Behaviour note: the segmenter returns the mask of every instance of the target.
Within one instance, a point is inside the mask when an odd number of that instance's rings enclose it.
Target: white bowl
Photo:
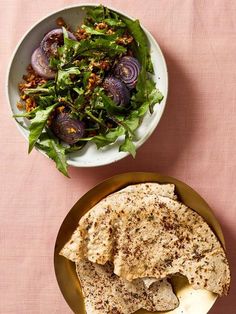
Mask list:
[[[7,92],[11,109],[14,115],[20,113],[16,105],[19,99],[18,84],[22,79],[22,75],[26,73],[26,68],[30,62],[31,55],[35,48],[37,48],[45,33],[56,27],[55,21],[58,17],[62,17],[74,28],[81,24],[85,14],[83,8],[95,6],[90,4],[80,4],[82,5],[71,6],[55,12],[44,18],[32,27],[23,38],[17,46],[12,58],[9,69],[7,81]],[[145,142],[155,129],[163,113],[167,97],[168,87],[168,78],[167,69],[164,57],[158,44],[149,31],[142,27],[147,36],[150,46],[151,56],[155,72],[154,79],[157,82],[157,86],[165,97],[161,103],[154,106],[154,112],[151,116],[148,112],[137,130],[137,140],[134,145],[138,148]],[[89,143],[80,151],[73,153],[68,156],[68,164],[77,167],[89,167],[105,165],[119,160],[130,154],[123,152],[119,152],[119,148],[122,138],[120,138],[115,143],[98,150],[94,143]],[[24,137],[28,138],[28,131],[18,124],[17,124]],[[118,13],[132,19],[131,17],[120,11],[110,8]]]

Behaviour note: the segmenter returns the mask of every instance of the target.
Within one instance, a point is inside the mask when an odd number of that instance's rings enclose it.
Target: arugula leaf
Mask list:
[[[71,62],[73,59],[75,55],[75,52],[80,44],[78,41],[73,40],[68,37],[68,34],[65,28],[63,26],[62,30],[63,28],[64,45],[58,48],[59,62],[58,60],[57,67],[58,69],[62,68],[65,65]],[[54,63],[55,65],[55,62]]]
[[[122,19],[125,23],[127,27],[129,32],[133,37],[136,43],[136,49],[137,57],[139,60],[142,66],[142,70],[143,69],[143,67],[146,72],[147,58],[148,54],[149,56],[149,51],[147,38],[141,26],[139,21],[137,20],[134,21],[129,19],[125,17],[122,17]]]
[[[54,95],[55,93],[55,85],[53,81],[53,84],[47,84],[39,85],[35,88],[25,89],[24,92],[27,95]]]
[[[31,124],[29,127],[30,134],[29,135],[29,144],[28,153],[30,153],[35,145],[35,144],[39,138],[46,124],[48,118],[51,113],[55,107],[56,107],[57,103],[53,105],[42,110],[38,110],[35,115],[35,117],[31,120]]]
[[[81,111],[80,110],[83,106],[85,102],[85,97],[83,93],[81,93],[81,95],[80,93],[76,99],[75,98],[74,105],[77,110],[77,111]],[[78,93],[78,90],[75,91]]]
[[[151,58],[150,53],[148,53],[147,57],[146,68],[147,72],[152,73],[150,74],[154,74],[154,69]]]
[[[95,36],[102,36],[111,41],[111,40],[115,40],[124,33],[124,29],[119,29],[111,34],[107,33],[107,30],[105,29],[101,29],[99,30],[95,29],[92,27],[84,25],[82,25],[81,28],[85,30],[87,34]],[[114,23],[110,21],[113,21],[112,19],[108,19],[113,25],[118,25],[116,26],[120,25],[118,24],[125,25],[123,22],[114,20],[114,22]]]
[[[147,77],[147,71],[153,73],[153,67],[150,56],[147,38],[138,20],[133,21],[124,17],[122,17],[126,24],[130,33],[131,33],[135,40],[136,44],[136,53],[142,67],[139,75],[138,80],[136,87],[136,93],[132,97],[132,103],[142,103],[141,108],[142,114],[141,116],[145,114],[148,105],[151,113],[153,112],[153,108],[156,103],[160,103],[163,98],[163,96],[159,90],[156,87],[155,83],[151,77]]]
[[[132,140],[127,134],[124,142],[119,148],[119,151],[128,152],[133,156],[134,159],[136,155],[136,148],[133,142],[132,141]]]
[[[74,87],[73,89],[78,95],[76,99],[74,101],[74,107],[78,110],[76,111],[80,111],[80,110],[83,106],[85,102],[84,89],[82,87],[78,88],[79,87]]]
[[[55,57],[51,56],[49,60],[49,67],[55,70],[57,70],[59,63],[59,59]]]
[[[36,101],[37,107],[39,106],[43,108],[50,106],[57,101],[57,97],[55,87],[55,83],[54,81],[50,81],[42,85],[38,85],[36,88],[26,89],[24,92],[26,95],[33,96],[35,101]]]
[[[94,121],[100,125],[103,130],[107,130],[107,127],[105,123],[101,117],[98,117],[93,114],[91,110],[91,108],[87,107],[85,111],[86,115],[92,119]]]
[[[98,61],[101,60],[107,56],[107,55],[105,51],[101,51],[100,49],[100,51],[93,49],[95,50],[87,50],[82,53],[82,57],[88,57],[86,58],[92,57],[95,61],[98,60]],[[88,67],[89,70],[92,67]]]
[[[142,66],[143,75],[141,76],[146,76],[146,71],[152,73],[153,75],[154,71],[153,66],[150,54],[150,50],[147,38],[138,20],[133,21],[124,17],[121,19],[125,20],[127,26],[129,31],[134,38],[136,43],[136,45],[135,50],[138,58]]]
[[[83,95],[84,93],[84,89],[81,87],[74,87],[73,90],[79,95]]]
[[[119,136],[126,134],[125,133],[125,129],[122,127],[124,126],[118,126],[117,128],[113,129],[107,133],[105,134],[100,134],[96,136],[95,136],[90,140],[93,142],[97,145],[97,148],[100,148],[108,145],[115,142]]]
[[[16,114],[12,116],[15,118],[23,117],[26,118],[31,119],[35,117],[37,111],[41,110],[40,107],[37,107],[32,110],[31,111],[20,114]]]
[[[70,146],[71,147],[67,147],[65,150],[66,155],[67,154],[75,152],[82,149],[86,144],[86,141],[82,142],[82,143],[80,142],[75,144]]]
[[[52,140],[50,140],[48,144],[50,149],[48,152],[48,156],[56,162],[56,166],[58,170],[62,172],[65,176],[69,177],[67,170],[68,165],[67,165],[65,153],[65,148],[60,145],[54,141]]]
[[[101,5],[94,8],[88,9],[87,11],[87,15],[85,20],[85,24],[88,25],[92,25],[95,23],[97,23],[104,22],[110,26],[115,27],[126,27],[125,23],[121,21],[121,20],[118,14],[111,10]]]
[[[91,19],[93,23],[97,22],[96,23],[102,22],[106,17],[109,17],[109,10],[105,7],[101,5],[99,5],[99,6],[87,9],[87,13],[85,21],[86,24],[90,24],[90,21]]]
[[[149,109],[151,114],[152,112],[153,114],[153,106],[158,103],[160,103],[163,98],[163,96],[159,90],[155,88],[155,84],[152,80],[147,83],[148,90],[147,88],[147,100],[140,105],[136,110],[132,110],[129,115],[123,122],[123,123],[127,125],[132,132],[134,132],[139,126],[142,120],[142,118],[146,113]]]
[[[41,108],[45,108],[50,106],[55,103],[55,102],[57,99],[56,97],[52,95],[47,95],[49,96],[39,96],[35,98],[37,105],[41,107]]]
[[[126,127],[127,130],[129,130],[129,135],[134,134],[134,132],[139,126],[141,122],[142,117],[145,115],[149,108],[149,103],[150,102],[146,101],[136,109],[131,111],[128,116],[126,116],[116,115],[116,118],[121,121],[123,126]]]
[[[37,147],[45,152],[51,159],[55,161],[57,169],[61,172],[66,176],[69,177],[67,169],[68,167],[66,160],[66,148],[61,145],[56,139],[52,138],[51,139],[47,133],[43,133],[40,138],[40,139],[39,143],[36,143],[36,147]]]
[[[69,87],[74,85],[74,81],[72,80],[72,76],[77,75],[78,75],[81,73],[78,67],[70,67],[70,68],[62,70],[63,69],[59,69],[58,72],[57,76],[56,85],[58,90],[64,90],[69,88]]]
[[[153,113],[153,109],[154,105],[161,102],[164,96],[163,95],[156,87],[156,86],[155,82],[151,79],[148,79],[145,84],[145,88],[141,90],[139,85],[137,88],[138,92],[132,97],[132,102],[142,102],[142,101],[147,104],[146,105],[143,106],[143,105],[141,107],[142,112],[145,106],[148,105],[149,107],[150,113]]]
[[[116,44],[115,40],[111,40],[103,38],[97,38],[94,40],[89,40],[91,41],[85,40],[80,42],[75,51],[75,55],[78,56],[86,56],[89,51],[89,55],[93,55],[91,53],[92,50],[105,52],[105,54],[112,57],[125,53],[127,49],[123,46]]]
[[[139,60],[141,64],[141,69],[136,87],[137,92],[133,98],[136,102],[141,102],[141,103],[147,100],[146,96],[149,89],[146,85],[149,83],[146,83],[152,81],[152,79],[150,76],[147,80],[147,71],[149,71],[153,72],[153,68],[150,56],[147,38],[138,20],[133,21],[127,18],[123,17],[122,18],[122,19],[126,24],[129,31],[133,37],[136,43],[136,47],[135,48],[137,57]]]
[[[83,79],[82,80],[84,88],[86,88],[87,84],[88,84],[88,80],[91,74],[91,72],[89,71],[84,71],[83,74]]]
[[[153,113],[153,109],[154,105],[161,102],[164,96],[163,95],[156,87],[156,85],[154,81],[152,80],[147,80],[146,85],[146,96],[148,100],[150,113]]]
[[[104,33],[107,31],[105,29],[97,30],[89,26],[83,25],[80,27],[85,30],[87,34],[93,35],[97,35],[101,36],[108,35]]]
[[[141,118],[145,115],[149,108],[149,103],[150,102],[146,101],[142,103],[137,109],[132,112],[132,115]]]
[[[120,151],[124,151],[129,152],[135,159],[136,152],[136,148],[132,141],[132,139],[128,133],[122,125],[121,125],[116,128],[110,131],[106,134],[101,134],[93,137],[92,139],[90,140],[96,144],[98,149],[102,147],[106,146],[113,143],[121,136],[125,134],[126,134],[126,136],[124,142],[120,145],[119,150]]]
[[[91,56],[95,53],[103,52],[106,55],[113,57],[120,54],[125,53],[127,49],[120,45],[116,44],[115,39],[108,38],[106,39],[102,38],[98,38],[94,40],[83,40],[79,42],[70,39],[66,30],[63,27],[64,41],[64,45],[58,48],[59,60],[57,65],[58,69],[62,68],[67,64],[71,63],[76,56]]]
[[[136,90],[135,99],[133,96],[133,100],[134,98],[136,102],[143,102],[147,99],[145,99],[145,94],[147,78],[146,65],[147,67],[147,45],[145,35],[142,30],[138,21],[132,21],[132,23],[130,20],[125,22],[128,23],[129,29],[132,28],[132,35],[134,38],[137,44],[137,56],[141,64],[141,69],[136,86]]]
[[[123,123],[129,131],[130,134],[134,134],[134,131],[139,127],[140,123],[140,117],[138,111],[132,111],[128,117],[123,121]]]
[[[104,104],[101,96],[101,92],[102,88],[100,87],[95,87],[93,94],[91,95],[90,102],[91,107],[96,110],[98,109],[99,110],[104,109]]]
[[[119,19],[109,18],[105,19],[104,18],[104,22],[108,25],[112,27],[116,27],[125,28],[126,26],[126,24]]]

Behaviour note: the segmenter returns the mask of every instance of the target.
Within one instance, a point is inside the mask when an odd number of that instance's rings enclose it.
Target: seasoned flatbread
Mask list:
[[[84,296],[86,312],[89,314],[117,314],[131,314],[142,308],[151,311],[164,311],[171,310],[177,307],[179,303],[177,298],[173,292],[171,285],[167,280],[163,280],[154,283],[148,288],[145,287],[142,280],[137,279],[132,282],[127,281],[119,277],[113,273],[113,265],[109,263],[105,265],[101,265],[95,264],[86,260],[81,260],[76,266],[77,274],[81,284]]]
[[[98,204],[81,219],[80,226],[81,236],[85,229],[87,233],[86,245],[82,252],[83,256],[94,263],[104,264],[109,261],[114,262],[114,272],[119,276],[130,281],[137,278],[153,277],[159,280],[173,274],[179,273],[186,276],[195,289],[204,288],[220,295],[228,293],[230,279],[230,272],[225,253],[220,243],[208,225],[201,216],[183,204],[165,197],[150,194],[144,195],[127,192],[122,194],[110,197]],[[85,240],[81,237],[81,241]]]
[[[134,192],[148,194],[153,194],[168,197],[172,199],[177,199],[177,195],[175,193],[175,185],[173,184],[161,184],[154,182],[149,182],[145,183],[141,183],[132,185],[128,185],[128,186],[110,195],[113,195],[117,193]]]
[[[174,184],[160,184],[151,182],[149,183],[145,183],[130,185],[108,196],[102,200],[93,208],[91,212],[91,216],[94,215],[98,216],[104,212],[106,213],[106,220],[102,222],[105,224],[109,223],[110,217],[108,216],[109,212],[110,205],[115,208],[120,203],[126,203],[129,198],[133,199],[137,198],[141,198],[146,195],[160,195],[168,197],[172,199],[176,199],[175,190]],[[60,254],[74,262],[81,258],[83,259],[85,254],[84,251],[87,247],[86,239],[88,238],[87,226],[91,223],[88,218],[89,212],[84,219],[83,216],[78,227],[74,232],[70,240],[66,244],[61,251]],[[98,218],[98,221],[94,221],[94,228],[96,229],[100,222]],[[107,234],[103,234],[104,237],[108,236]]]
[[[178,202],[162,197],[157,197],[156,203],[151,204],[146,200],[147,207],[145,209],[141,208],[131,211],[122,216],[119,228],[119,235],[116,240],[117,246],[114,258],[114,272],[118,275],[129,280],[142,277],[154,277],[158,279],[164,278],[173,274],[179,273],[186,276],[195,289],[204,288],[220,295],[227,294],[230,281],[230,273],[228,263],[223,249],[220,243],[210,228],[201,216],[184,205]]]
[[[186,276],[194,288],[204,288],[220,295],[228,293],[230,278],[230,272],[225,253],[220,243],[210,228],[201,216],[183,204],[169,197],[159,196],[155,192],[150,193],[150,185],[128,187],[103,199],[81,218],[79,226],[73,235],[71,240],[62,250],[61,254],[74,261],[85,258],[95,263],[105,264],[109,261],[114,262],[114,272],[119,276],[130,281],[136,278],[144,278],[147,287],[150,283],[150,278],[161,279],[179,273]],[[173,194],[169,193],[174,198],[174,189],[171,190]]]

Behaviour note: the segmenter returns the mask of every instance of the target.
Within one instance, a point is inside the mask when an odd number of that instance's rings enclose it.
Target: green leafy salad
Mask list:
[[[46,153],[49,157],[55,161],[57,167],[64,175],[68,176],[67,165],[68,154],[80,150],[89,142],[95,143],[98,149],[113,143],[122,135],[123,141],[118,150],[128,152],[134,157],[136,152],[135,143],[135,131],[142,122],[143,117],[147,111],[153,112],[153,106],[162,100],[163,96],[157,88],[152,78],[153,69],[146,35],[142,29],[138,20],[133,21],[103,6],[87,8],[83,23],[77,30],[73,31],[62,18],[57,19],[57,28],[53,29],[43,37],[38,47],[32,54],[31,63],[27,69],[27,74],[23,76],[23,81],[19,84],[20,98],[17,107],[25,112],[14,116],[15,118],[24,117],[29,121],[28,126],[20,122],[23,126],[29,130],[29,153],[35,147]]]

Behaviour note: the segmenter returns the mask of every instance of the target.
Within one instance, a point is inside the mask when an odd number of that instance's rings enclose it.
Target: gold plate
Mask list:
[[[176,191],[179,200],[194,210],[202,216],[213,230],[225,249],[225,244],[223,234],[220,226],[212,211],[208,205],[198,193],[184,183],[172,177],[164,176],[156,173],[140,172],[132,172],[114,176],[104,181],[93,188],[78,200],[69,212],[62,224],[59,231],[56,241],[54,253],[54,264],[57,280],[62,293],[70,308],[77,314],[86,314],[84,304],[83,297],[79,281],[76,274],[75,268],[75,264],[63,257],[59,255],[60,250],[70,238],[73,232],[76,228],[81,217],[99,201],[108,195],[126,186],[131,184],[147,182],[172,183],[176,185]],[[155,313],[190,314],[206,314],[213,305],[217,298],[217,295],[205,290],[194,290],[188,283],[186,279],[176,276],[172,281],[175,292],[180,300],[180,304],[178,308],[172,311],[164,312],[149,312],[145,310],[140,310],[135,313],[139,314]]]

